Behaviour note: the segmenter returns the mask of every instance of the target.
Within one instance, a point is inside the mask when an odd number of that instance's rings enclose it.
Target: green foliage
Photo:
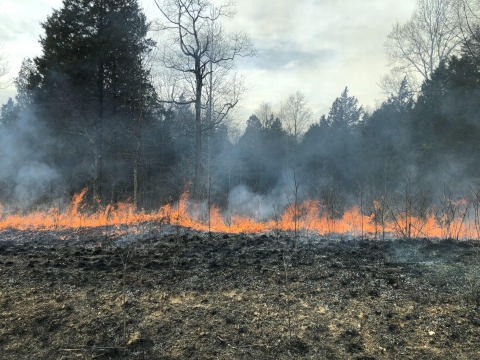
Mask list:
[[[152,161],[151,149],[158,150],[159,131],[167,131],[158,119],[165,120],[165,111],[158,105],[155,91],[151,83],[149,70],[146,66],[146,58],[155,44],[147,35],[149,25],[136,0],[64,0],[61,8],[53,12],[42,25],[46,35],[39,40],[44,53],[33,61],[25,60],[15,84],[18,92],[16,105],[21,109],[29,107],[39,119],[46,122],[55,139],[50,145],[49,153],[54,163],[61,169],[63,178],[67,179],[69,191],[75,192],[84,187],[104,189],[103,194],[99,191],[100,200],[107,202],[117,197],[115,188],[130,189],[133,164],[141,167],[142,179],[146,179],[151,171],[151,164],[159,165],[159,160]]]
[[[364,111],[362,106],[358,106],[358,99],[352,96],[348,96],[348,88],[346,87],[340,96],[333,103],[331,107],[327,118],[326,119],[327,124],[332,128],[339,129],[350,129],[357,125],[361,122]]]
[[[287,155],[288,144],[291,139],[282,126],[281,121],[277,118],[264,127],[256,116],[252,114],[247,123],[247,127],[244,133],[238,142],[236,152],[238,155],[236,166],[242,171],[238,171],[239,179],[239,183],[245,184],[255,192],[266,193],[277,185],[282,178]]]
[[[423,168],[430,170],[435,169],[442,165],[444,159],[455,159],[464,164],[470,161],[471,154],[476,154],[480,150],[477,140],[480,134],[480,105],[479,101],[480,89],[480,72],[475,60],[469,56],[465,55],[461,58],[453,57],[446,63],[442,63],[432,75],[431,79],[423,83],[421,93],[413,109],[409,124],[410,133],[417,164]]]

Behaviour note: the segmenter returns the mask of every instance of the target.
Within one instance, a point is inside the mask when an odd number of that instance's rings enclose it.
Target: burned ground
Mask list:
[[[181,230],[172,234],[151,226],[126,230],[117,236],[108,229],[37,232],[6,231],[2,233],[0,243],[0,359],[284,359],[469,359],[480,358],[480,261],[480,247],[475,241],[391,240],[384,243],[376,240],[328,240],[315,237],[301,241],[296,249],[288,236],[205,234]]]

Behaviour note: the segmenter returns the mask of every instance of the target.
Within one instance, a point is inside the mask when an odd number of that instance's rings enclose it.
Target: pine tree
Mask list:
[[[90,156],[93,170],[92,179],[93,195],[96,200],[103,200],[102,187],[107,179],[108,167],[104,161],[106,151],[119,144],[119,125],[121,119],[135,119],[135,104],[145,99],[138,99],[138,83],[143,88],[148,87],[150,91],[143,91],[144,96],[152,96],[151,86],[148,86],[148,71],[142,68],[142,58],[155,43],[146,37],[149,25],[136,0],[64,0],[62,8],[53,12],[42,25],[46,35],[40,39],[43,55],[34,59],[37,75],[33,77],[30,86],[35,92],[35,100],[44,118],[48,119],[49,125],[58,135],[68,134],[59,145],[65,147],[58,152],[69,154],[67,158],[59,159],[72,164],[70,170],[80,163],[85,163],[85,155]]]
[[[333,103],[328,116],[326,120],[330,127],[340,129],[351,129],[361,121],[364,113],[363,107],[358,105],[358,100],[353,96],[348,96],[348,88],[346,87],[340,96]]]

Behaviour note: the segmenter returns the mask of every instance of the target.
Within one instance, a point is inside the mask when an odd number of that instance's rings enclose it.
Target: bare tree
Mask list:
[[[459,27],[459,35],[463,46],[463,50],[469,55],[473,57],[476,61],[478,63],[480,59],[480,1],[476,0],[456,0],[457,4],[456,11],[457,9],[457,16]]]
[[[256,114],[264,128],[268,128],[272,124],[274,120],[274,116],[271,105],[270,104],[266,102],[262,102],[259,107],[259,108],[256,113]]]
[[[0,83],[0,89],[8,87],[10,85],[11,81],[5,80],[1,80],[4,76],[5,76],[10,72],[10,68],[9,64],[7,60],[7,55],[1,52],[3,50],[3,46],[0,46]]]
[[[202,102],[206,108],[206,118],[202,128],[203,132],[208,131],[210,132],[216,130],[220,124],[224,123],[228,120],[230,124],[234,117],[234,109],[248,89],[248,86],[244,77],[237,72],[234,68],[215,66],[212,64],[209,78],[206,82],[205,90]]]
[[[297,143],[300,139],[300,137],[307,127],[311,119],[312,115],[312,110],[309,108],[304,94],[298,91],[294,94],[290,95],[285,103],[281,109],[281,118],[286,130],[294,139]]]
[[[157,6],[165,19],[165,24],[159,25],[159,30],[164,30],[168,35],[161,59],[164,66],[180,73],[179,83],[186,100],[179,103],[195,105],[195,159],[194,196],[198,196],[197,192],[201,181],[202,122],[203,94],[207,79],[215,68],[233,69],[235,58],[239,56],[251,56],[255,54],[255,50],[248,36],[242,32],[226,33],[221,26],[220,22],[222,18],[231,18],[234,14],[232,1],[216,7],[210,0],[155,0]],[[233,102],[227,102],[220,107],[224,116],[220,116],[217,120],[223,119],[228,111],[236,105],[235,99]]]
[[[138,174],[142,156],[142,133],[145,115],[155,105],[156,97],[153,91],[149,88],[147,80],[151,77],[149,70],[152,66],[151,62],[154,57],[149,53],[145,53],[139,60],[138,69],[137,67],[135,77],[136,83],[132,83],[132,103],[134,111],[134,120],[133,135],[135,140],[135,144],[133,158],[133,178],[134,188],[133,199],[135,210],[138,210],[139,198],[139,187]]]
[[[384,44],[387,52],[387,59],[390,66],[392,66],[391,73],[382,79],[380,84],[388,93],[394,88],[406,77],[413,90],[418,89],[422,81],[429,79],[431,74],[439,64],[460,49],[461,42],[457,11],[456,0],[417,0],[416,7],[410,20],[402,25],[397,22],[393,27]]]
[[[299,221],[301,217],[301,211],[299,201],[299,189],[304,179],[298,180],[297,176],[297,172],[293,166],[293,182],[290,187],[293,196],[293,200],[291,202],[287,192],[287,197],[289,206],[293,206],[293,211],[294,233],[294,247],[297,247],[297,243],[299,231],[299,227],[300,223]]]

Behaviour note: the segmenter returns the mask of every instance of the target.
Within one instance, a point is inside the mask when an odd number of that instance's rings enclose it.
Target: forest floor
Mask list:
[[[74,231],[7,231],[0,234],[0,359],[359,359],[480,359],[480,243],[472,241],[434,240],[327,240],[316,236],[301,240],[296,248],[288,236],[207,234],[178,229],[167,230],[149,226],[119,229],[85,229]]]

